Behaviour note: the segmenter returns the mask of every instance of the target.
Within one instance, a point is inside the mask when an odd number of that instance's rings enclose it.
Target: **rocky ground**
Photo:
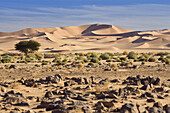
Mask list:
[[[5,69],[0,69],[0,76],[1,80],[0,85],[0,112],[3,113],[76,113],[101,113],[105,112],[122,113],[170,113],[170,66],[142,66],[134,68],[124,69],[120,69],[114,70],[106,67],[88,67],[78,68],[50,67],[29,67]]]

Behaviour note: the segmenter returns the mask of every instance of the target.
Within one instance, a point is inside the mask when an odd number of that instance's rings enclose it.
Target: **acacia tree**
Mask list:
[[[15,49],[20,51],[21,52],[25,53],[26,55],[30,52],[31,53],[35,51],[38,51],[40,46],[42,45],[36,41],[30,40],[28,41],[20,41],[19,43],[15,44]]]

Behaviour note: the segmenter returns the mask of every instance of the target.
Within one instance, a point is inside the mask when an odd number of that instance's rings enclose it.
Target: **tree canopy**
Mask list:
[[[21,52],[26,53],[24,54],[35,52],[33,51],[38,51],[40,46],[42,45],[38,42],[33,40],[28,40],[30,41],[20,41],[19,43],[15,44],[15,49],[20,51]]]

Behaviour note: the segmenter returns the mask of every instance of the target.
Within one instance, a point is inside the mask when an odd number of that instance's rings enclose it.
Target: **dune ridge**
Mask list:
[[[170,30],[168,29],[161,30],[143,31],[134,31],[126,29],[111,25],[101,24],[93,24],[91,25],[72,26],[66,27],[42,28],[27,28],[19,31],[7,33],[3,32],[0,32],[0,53],[6,52],[17,52],[15,51],[14,50],[14,45],[20,41],[23,40],[35,40],[41,43],[40,53],[41,52],[47,52],[59,50],[60,51],[77,51],[82,50],[80,51],[99,50],[115,50],[134,49],[138,49],[142,48],[149,49],[153,48],[156,49],[161,49],[165,48],[169,50],[170,49],[169,45],[170,41]],[[52,49],[47,49],[47,48],[51,48]]]

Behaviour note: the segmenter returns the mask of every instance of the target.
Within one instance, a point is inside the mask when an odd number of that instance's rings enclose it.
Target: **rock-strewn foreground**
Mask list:
[[[170,86],[167,72],[167,77],[162,79],[161,77],[147,75],[145,76],[141,75],[131,76],[127,76],[123,75],[119,77],[114,76],[110,77],[105,76],[105,74],[103,71],[103,76],[98,76],[94,73],[89,76],[72,76],[61,74],[55,74],[48,76],[41,77],[31,78],[24,77],[17,80],[6,80],[0,83],[0,111],[3,113],[39,113],[77,113],[101,113],[105,112],[122,113],[170,113]],[[158,71],[163,71],[162,69]]]
[[[136,51],[143,50],[141,51],[150,50],[160,50],[158,51],[164,50],[169,51],[170,49],[170,30],[168,29],[161,30],[143,31],[134,31],[126,29],[111,25],[99,24],[94,24],[90,25],[74,26],[66,27],[44,28],[29,28],[14,32],[8,33],[0,32],[0,53],[12,52],[16,52],[14,46],[15,48],[15,44],[22,40],[34,40],[38,41],[42,45],[40,49],[41,52],[66,52],[87,51],[110,51],[133,50],[138,50]]]

